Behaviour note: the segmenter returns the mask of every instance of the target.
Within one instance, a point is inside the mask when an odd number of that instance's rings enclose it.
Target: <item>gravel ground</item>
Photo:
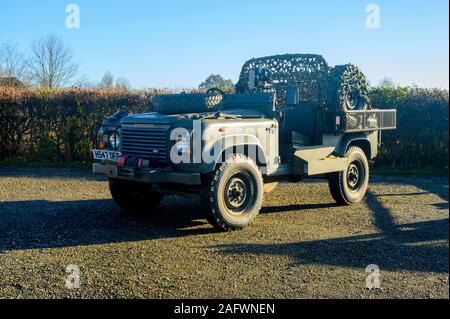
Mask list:
[[[266,197],[262,212],[254,224],[242,231],[218,234],[202,217],[196,200],[169,196],[151,217],[137,220],[124,216],[111,199],[105,181],[85,171],[0,167],[0,298],[283,298],[449,298],[448,193],[448,178],[398,176],[392,177],[374,176],[365,202],[352,207],[339,207],[334,204],[325,183],[318,181],[295,184],[283,184]],[[380,269],[380,289],[366,289],[366,267],[375,263]],[[67,265],[77,265],[80,270],[80,289],[66,288]]]

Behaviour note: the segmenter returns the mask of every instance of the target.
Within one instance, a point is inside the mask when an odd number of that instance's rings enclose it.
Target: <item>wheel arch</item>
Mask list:
[[[228,147],[222,151],[220,155],[216,159],[215,166],[225,160],[227,154],[239,154],[247,156],[255,162],[258,167],[262,167],[267,165],[267,158],[265,153],[262,147],[258,144],[251,143],[249,144],[244,144],[236,145]]]
[[[253,160],[259,168],[267,166],[267,158],[265,153],[261,145],[256,143],[247,143],[245,144],[239,144],[227,147],[220,152],[215,158],[213,162],[207,165],[207,171],[210,172],[214,171],[219,164],[226,160],[227,155],[235,154],[239,154],[247,156]]]
[[[336,150],[336,153],[341,156],[345,156],[348,149],[353,146],[356,146],[362,149],[368,159],[373,159],[377,154],[377,143],[376,134],[374,139],[372,134],[368,135],[364,133],[356,133],[348,134],[344,136]]]

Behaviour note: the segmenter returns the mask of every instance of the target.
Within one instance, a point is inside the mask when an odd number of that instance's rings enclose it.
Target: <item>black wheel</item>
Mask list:
[[[255,219],[259,212],[262,204],[263,194],[263,182],[260,170],[253,160],[243,155],[236,154],[230,157],[215,170],[213,174],[210,174],[203,191],[201,195],[203,209],[207,219],[212,225],[220,230],[228,231],[241,229],[247,226]]]
[[[339,172],[330,174],[328,178],[330,191],[332,196],[336,202],[343,205],[347,205],[361,201],[364,197],[368,187],[369,179],[369,167],[367,157],[361,148],[357,147],[350,147],[346,154],[348,164],[346,170]]]
[[[151,213],[153,209],[159,205],[164,196],[163,194],[151,191],[147,184],[143,183],[112,179],[109,179],[109,188],[113,199],[127,214],[136,216]]]

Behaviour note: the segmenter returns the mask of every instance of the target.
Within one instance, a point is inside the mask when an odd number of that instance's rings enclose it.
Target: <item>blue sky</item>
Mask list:
[[[353,63],[361,67],[373,85],[386,76],[403,85],[416,84],[423,87],[449,87],[449,5],[447,0],[412,1],[402,0],[324,0],[320,1],[286,0],[230,0],[226,1],[138,0],[38,0],[0,0],[0,42],[15,42],[26,53],[32,41],[50,34],[61,36],[80,64],[80,72],[96,83],[100,80],[105,71],[109,70],[116,76],[126,77],[134,87],[195,87],[211,73],[218,73],[236,82],[243,63],[249,58],[274,54],[291,53],[321,53],[331,65]],[[66,16],[65,7],[71,3],[77,4],[80,9],[80,29],[67,29],[65,23]],[[366,6],[372,2],[380,7],[381,29],[366,28]]]

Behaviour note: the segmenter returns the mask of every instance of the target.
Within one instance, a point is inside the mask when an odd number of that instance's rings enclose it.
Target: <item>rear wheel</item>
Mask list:
[[[204,211],[207,219],[212,225],[220,230],[228,231],[241,229],[249,225],[256,217],[259,213],[262,204],[263,194],[263,182],[260,170],[253,160],[244,155],[236,154],[229,158],[216,169],[213,174],[210,174],[203,191],[201,195],[202,205]]]
[[[151,213],[154,208],[158,206],[163,199],[164,195],[160,193],[151,191],[148,185],[144,183],[127,181],[114,179],[109,179],[109,188],[113,199],[127,214],[136,216]]]
[[[369,179],[369,167],[367,157],[361,148],[357,147],[350,147],[346,153],[347,163],[347,168],[343,171],[330,174],[328,178],[330,191],[332,196],[337,203],[344,205],[349,205],[361,201],[364,197],[368,187]]]

